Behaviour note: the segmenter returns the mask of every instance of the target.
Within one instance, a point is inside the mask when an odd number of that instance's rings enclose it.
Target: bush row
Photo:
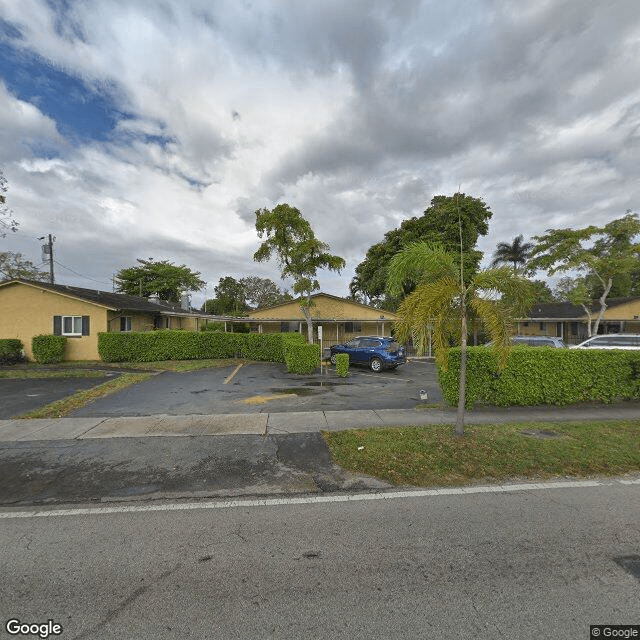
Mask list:
[[[23,343],[18,339],[0,339],[0,364],[14,364],[23,360]]]
[[[36,362],[43,364],[60,363],[64,358],[64,351],[67,340],[65,336],[50,335],[45,334],[32,337],[32,346],[33,356]]]
[[[485,347],[469,347],[467,353],[467,368],[465,404],[470,409],[474,404],[498,406],[564,405],[592,401],[610,403],[617,400],[636,399],[640,396],[640,351],[594,350],[517,347],[512,348],[506,368],[500,371],[492,349]],[[450,349],[448,371],[438,368],[438,376],[444,399],[452,406],[458,403],[460,360],[460,347]]]
[[[298,333],[286,334],[243,334],[208,331],[203,332],[176,330],[161,330],[150,332],[98,333],[98,353],[104,362],[142,362],[172,360],[207,359],[242,357],[251,360],[285,362],[285,346],[294,343],[304,344],[304,336]]]

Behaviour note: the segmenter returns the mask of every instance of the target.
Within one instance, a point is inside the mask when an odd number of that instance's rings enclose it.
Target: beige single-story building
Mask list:
[[[588,338],[588,327],[589,317],[583,307],[566,302],[560,303],[538,303],[533,306],[527,318],[522,318],[517,321],[517,335],[543,335],[560,337],[568,344],[578,344]],[[600,323],[598,333],[640,333],[640,297],[625,297],[606,300],[607,308]],[[599,315],[600,302],[596,301],[589,305],[592,323]]]
[[[209,317],[204,314],[183,309],[180,305],[165,301],[58,284],[53,284],[15,279],[0,283],[0,338],[16,338],[22,341],[27,359],[33,359],[31,344],[33,336],[44,334],[64,335],[68,338],[65,353],[65,360],[98,360],[98,332],[149,331],[162,328],[173,329],[199,330]]]
[[[325,293],[311,295],[312,304],[311,311],[314,327],[314,339],[318,341],[318,327],[322,327],[323,341],[324,346],[341,343],[355,336],[362,335],[390,335],[393,323],[397,317],[394,313]],[[307,323],[301,308],[301,298],[273,306],[250,311],[245,321],[250,323],[251,330],[261,333],[296,332],[306,333]]]

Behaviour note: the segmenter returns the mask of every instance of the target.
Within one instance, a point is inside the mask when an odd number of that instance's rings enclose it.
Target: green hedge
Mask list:
[[[0,364],[14,364],[24,359],[23,354],[23,343],[18,339],[0,339]]]
[[[349,355],[345,353],[338,353],[335,358],[336,362],[336,372],[339,377],[345,377],[348,375],[349,367]]]
[[[142,362],[172,360],[210,359],[240,357],[253,360],[285,362],[285,346],[291,342],[304,343],[304,337],[300,334],[242,334],[211,331],[160,330],[149,332],[98,333],[98,353],[104,362]]]
[[[41,364],[60,363],[64,358],[64,351],[67,340],[66,336],[48,335],[37,335],[32,338],[32,350],[34,359]]]
[[[485,347],[469,347],[467,356],[466,405],[468,409],[476,405],[504,406],[564,405],[593,401],[611,403],[617,400],[636,399],[640,398],[640,351],[563,349],[539,347],[514,346],[511,351],[506,368],[500,371],[492,349]],[[444,399],[452,406],[458,403],[460,347],[450,350],[448,371],[438,368],[439,380]]]
[[[287,346],[285,358],[288,373],[300,374],[304,375],[313,373],[320,365],[320,346],[316,344],[305,344],[295,343]]]

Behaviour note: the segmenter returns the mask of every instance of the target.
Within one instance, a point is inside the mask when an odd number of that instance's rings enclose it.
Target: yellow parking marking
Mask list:
[[[239,370],[243,365],[243,363],[240,363],[235,369],[224,381],[223,384],[229,384],[231,380],[232,380]]]
[[[237,403],[252,404],[262,404],[274,400],[279,400],[296,397],[293,394],[279,394],[275,395],[259,395],[248,397],[244,399],[236,401]]]

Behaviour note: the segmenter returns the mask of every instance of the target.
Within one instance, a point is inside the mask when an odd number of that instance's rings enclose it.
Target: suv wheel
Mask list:
[[[383,365],[382,361],[378,358],[372,358],[370,362],[370,367],[373,372],[380,372],[382,369],[382,365]]]
[[[336,365],[336,354],[334,354],[332,353],[330,357],[330,361],[332,365]]]

